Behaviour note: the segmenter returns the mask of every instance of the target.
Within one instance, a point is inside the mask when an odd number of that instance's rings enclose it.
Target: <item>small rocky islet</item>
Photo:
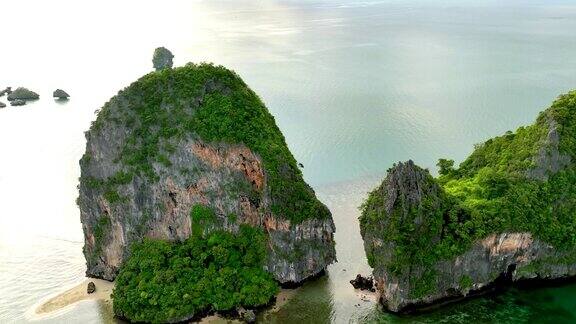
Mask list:
[[[61,89],[58,89],[53,92],[53,97],[58,99],[61,100],[68,100],[70,96],[67,92]]]
[[[475,147],[474,152],[455,169],[453,160],[440,159],[438,163],[440,177],[435,178],[411,161],[395,164],[380,185],[371,192],[361,208],[360,225],[367,258],[371,267],[381,303],[389,310],[395,312],[407,312],[438,303],[473,295],[495,286],[526,280],[546,281],[576,276],[576,230],[574,218],[576,207],[576,142],[576,91],[558,97],[551,107],[541,113],[533,124],[491,139]]]
[[[153,55],[154,71],[137,80],[108,101],[102,108],[86,135],[86,151],[80,162],[81,172],[78,201],[85,241],[84,252],[87,262],[87,276],[116,281],[113,299],[114,313],[119,317],[138,322],[175,322],[197,319],[213,312],[238,315],[250,322],[254,317],[253,310],[272,303],[281,286],[294,286],[322,274],[328,265],[336,261],[334,241],[335,228],[330,211],[317,199],[313,190],[304,181],[300,170],[272,116],[259,98],[236,73],[221,66],[189,63],[182,67],[172,68],[172,54],[160,48]]]

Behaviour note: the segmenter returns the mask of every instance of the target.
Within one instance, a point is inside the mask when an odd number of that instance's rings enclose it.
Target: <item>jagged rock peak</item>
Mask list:
[[[399,162],[389,169],[386,177],[382,185],[382,189],[386,196],[385,203],[386,212],[390,214],[396,206],[402,205],[405,209],[411,206],[418,206],[421,202],[424,196],[437,195],[440,186],[436,185],[428,171],[419,167],[411,160],[405,162]]]
[[[156,71],[164,69],[168,69],[172,68],[173,64],[173,60],[174,56],[169,50],[164,47],[159,47],[155,49],[153,56],[152,63],[153,61],[153,66]]]

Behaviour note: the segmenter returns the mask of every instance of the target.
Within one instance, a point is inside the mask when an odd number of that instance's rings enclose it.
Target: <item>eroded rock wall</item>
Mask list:
[[[470,250],[452,260],[439,262],[433,267],[436,274],[435,287],[433,292],[420,297],[413,297],[412,278],[420,277],[427,269],[416,267],[411,267],[410,272],[397,276],[381,268],[375,270],[374,275],[377,282],[377,289],[381,296],[382,303],[389,309],[393,311],[401,311],[408,308],[432,304],[442,299],[463,297],[474,291],[482,289],[500,280],[513,281],[536,278],[547,279],[557,279],[576,275],[576,264],[562,262],[567,253],[557,251],[551,246],[533,238],[530,233],[503,233],[491,235],[474,243]]]

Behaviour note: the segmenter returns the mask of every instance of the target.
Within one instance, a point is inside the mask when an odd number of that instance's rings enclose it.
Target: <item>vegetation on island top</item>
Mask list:
[[[181,243],[147,239],[132,246],[130,258],[124,263],[116,280],[116,285],[112,295],[115,314],[135,322],[166,322],[181,321],[202,315],[212,311],[229,311],[241,306],[246,307],[258,307],[269,303],[279,291],[278,285],[270,273],[262,269],[266,258],[266,237],[262,230],[242,225],[238,234],[216,231],[204,236],[193,235],[185,241]]]
[[[559,151],[574,160],[576,156],[576,90],[559,97],[550,108],[541,113],[534,124],[489,140],[477,146],[472,154],[455,169],[453,160],[440,159],[438,163],[440,176],[436,179],[429,175],[424,186],[438,186],[437,194],[424,197],[421,205],[411,208],[408,212],[410,221],[400,221],[401,208],[397,208],[388,216],[382,207],[385,197],[381,187],[371,192],[361,208],[362,212],[360,219],[363,230],[376,229],[383,235],[382,239],[394,243],[393,258],[388,258],[367,248],[367,256],[371,266],[384,265],[391,271],[397,274],[403,273],[410,265],[432,265],[439,260],[452,258],[465,252],[473,242],[494,233],[511,232],[527,232],[561,250],[570,250],[576,247],[576,170],[572,167],[565,168],[543,180],[532,179],[526,176],[528,171],[536,167],[536,158],[542,147],[548,155],[553,148],[548,146],[547,139],[550,117],[556,122],[560,140]],[[415,286],[427,287],[430,276],[415,279]],[[425,225],[416,227],[413,222],[417,218],[424,221]],[[470,282],[466,277],[461,280],[462,286],[469,286]]]
[[[274,213],[297,223],[307,219],[329,217],[329,210],[316,199],[313,192],[305,182],[294,158],[288,148],[283,135],[277,126],[274,119],[260,99],[234,72],[223,67],[210,64],[189,64],[184,67],[165,69],[147,74],[122,91],[102,108],[90,131],[94,133],[100,132],[110,122],[125,126],[129,130],[129,135],[116,160],[123,168],[108,179],[84,178],[83,182],[90,187],[100,190],[111,203],[122,203],[125,199],[118,191],[118,187],[131,182],[135,176],[151,181],[159,180],[153,165],[171,166],[170,155],[174,152],[177,141],[188,138],[199,138],[207,142],[221,142],[245,145],[261,157],[265,170],[272,203],[271,208]],[[91,157],[86,153],[80,163],[90,163]]]

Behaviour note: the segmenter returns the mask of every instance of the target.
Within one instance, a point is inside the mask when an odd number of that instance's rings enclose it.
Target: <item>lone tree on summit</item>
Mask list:
[[[164,47],[159,47],[155,49],[153,56],[153,66],[155,69],[157,71],[168,68],[168,69],[172,68],[173,64],[173,60],[172,60],[174,56],[169,50]]]

